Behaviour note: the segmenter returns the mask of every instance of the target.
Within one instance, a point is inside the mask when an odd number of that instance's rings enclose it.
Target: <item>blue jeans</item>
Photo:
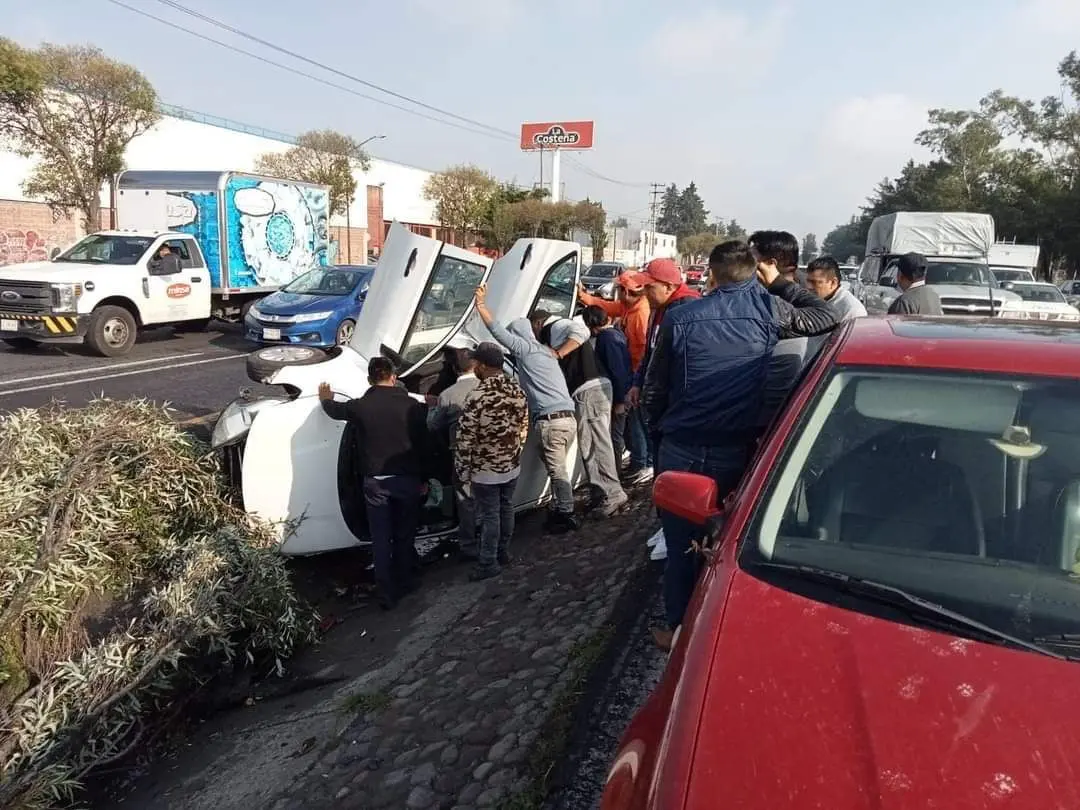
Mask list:
[[[631,454],[630,464],[633,469],[638,469],[651,466],[653,460],[646,431],[642,408],[638,407],[628,410],[625,430],[626,444]]]
[[[363,484],[369,530],[371,538],[376,581],[382,592],[387,596],[397,598],[409,589],[415,580],[420,563],[415,543],[423,497],[421,493],[422,481],[416,476],[392,476],[384,479],[364,477]]]
[[[481,569],[492,570],[499,570],[498,556],[507,552],[515,527],[515,517],[513,497],[517,482],[517,478],[502,484],[484,484],[474,483],[472,487],[476,522],[480,529],[478,564]]]
[[[664,580],[664,597],[666,620],[672,631],[681,624],[690,601],[700,569],[700,557],[691,551],[691,543],[703,537],[703,528],[659,509],[667,550]],[[680,471],[698,473],[712,478],[718,484],[721,499],[733,490],[738,483],[752,455],[753,446],[707,446],[676,443],[668,439],[661,439],[657,455],[657,474],[667,471]]]

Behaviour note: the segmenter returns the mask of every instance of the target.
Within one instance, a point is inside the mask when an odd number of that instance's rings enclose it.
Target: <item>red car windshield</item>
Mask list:
[[[992,376],[963,371],[928,373],[841,367],[833,372],[793,433],[778,472],[763,496],[739,561],[748,572],[767,576],[767,563],[807,566],[888,585],[929,600],[990,627],[1028,640],[1080,633],[1080,380]]]

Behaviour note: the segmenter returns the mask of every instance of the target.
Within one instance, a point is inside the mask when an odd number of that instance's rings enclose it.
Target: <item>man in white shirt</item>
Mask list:
[[[822,256],[815,259],[808,264],[806,278],[806,287],[824,300],[837,314],[841,322],[867,316],[867,312],[863,304],[848,290],[841,285],[842,277],[839,263],[832,256]]]

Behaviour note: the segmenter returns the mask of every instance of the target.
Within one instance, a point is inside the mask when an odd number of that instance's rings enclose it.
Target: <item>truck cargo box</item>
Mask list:
[[[119,228],[189,233],[199,241],[207,262],[214,292],[220,294],[268,292],[276,290],[312,267],[328,265],[329,231],[329,187],[231,171],[129,171],[122,172],[117,179],[117,222]]]
[[[987,214],[960,212],[898,212],[874,218],[868,232],[866,248],[867,254],[887,254],[894,255],[914,252],[936,257],[952,257],[985,258],[995,240],[995,228],[993,218]]]

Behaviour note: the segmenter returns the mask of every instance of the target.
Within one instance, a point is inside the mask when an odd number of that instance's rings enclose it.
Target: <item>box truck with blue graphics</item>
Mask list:
[[[0,340],[19,348],[32,348],[41,343],[85,341],[100,356],[117,356],[129,353],[141,328],[171,326],[187,331],[204,329],[211,319],[241,320],[251,304],[316,266],[329,264],[329,187],[237,172],[126,171],[116,177],[116,214],[118,229],[91,234],[50,261],[0,267]]]

